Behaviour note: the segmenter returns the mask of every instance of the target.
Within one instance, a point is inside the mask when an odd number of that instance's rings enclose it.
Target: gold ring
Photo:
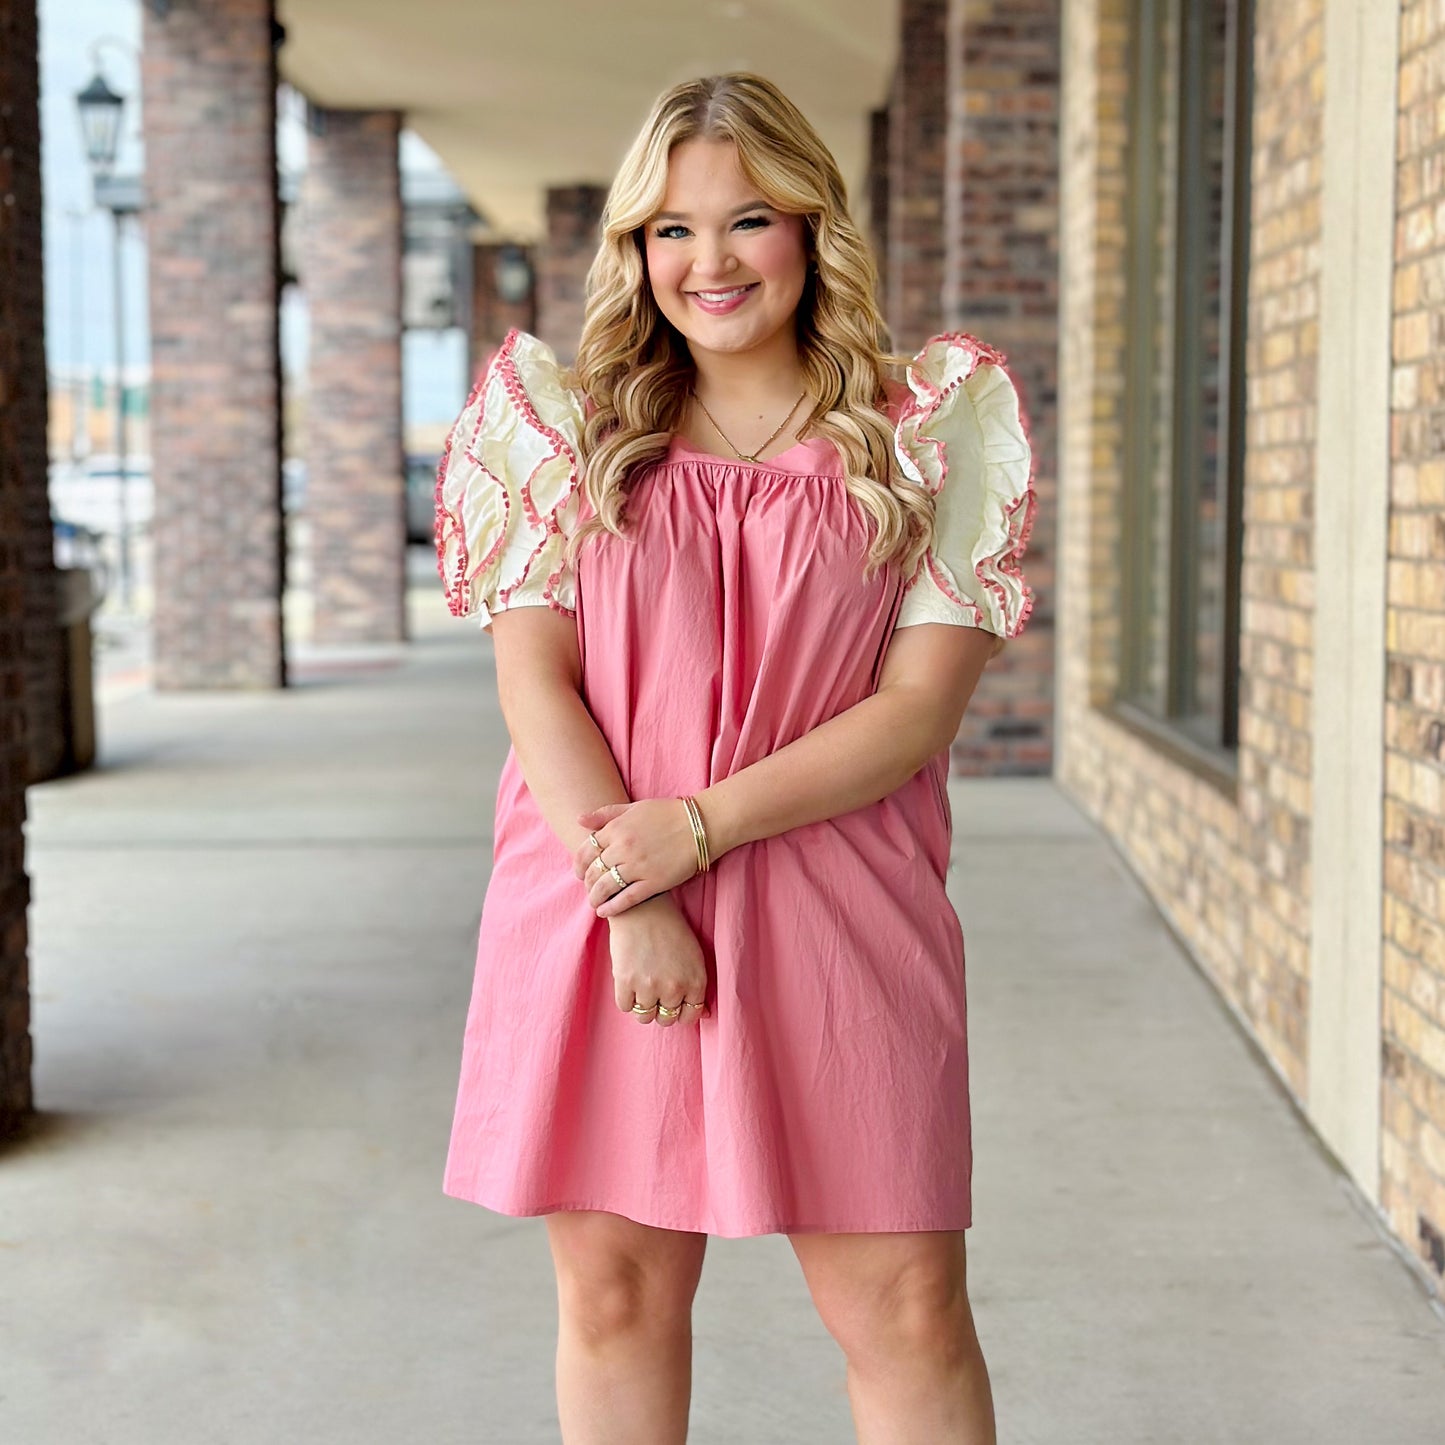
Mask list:
[[[657,1006],[657,1011],[659,1016],[671,1019],[677,1017],[681,1012],[681,1005],[674,1009],[663,1005],[659,1002]]]
[[[684,1000],[682,1007],[692,1007],[700,1009],[705,1007],[705,1003]]]
[[[618,890],[620,891],[628,886],[627,882],[621,874],[616,864],[609,866],[608,870],[618,885]]]
[[[604,848],[598,840],[594,832],[589,832],[588,839],[597,850],[599,857]]]
[[[660,1005],[656,1004],[643,1006],[639,1003],[635,1002],[630,1011],[635,1014],[646,1015],[650,1013]]]

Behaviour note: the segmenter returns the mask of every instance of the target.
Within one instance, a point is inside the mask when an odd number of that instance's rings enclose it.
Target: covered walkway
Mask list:
[[[555,1307],[542,1222],[508,1219],[444,1197],[439,1190],[489,847],[490,804],[505,745],[484,639],[444,614],[425,553],[413,553],[408,645],[297,651],[293,688],[259,692],[163,693],[138,684],[132,661],[108,679],[103,768],[30,790],[37,1127],[9,1149],[0,1182],[0,1438],[29,1445],[313,1444],[539,1445],[557,1439],[550,1373]],[[970,1232],[972,1293],[995,1384],[1002,1441],[1127,1445],[1434,1445],[1440,1437],[1445,1322],[1107,843],[1046,778],[956,781],[957,895],[969,948],[978,1225]],[[851,1438],[839,1353],[816,1320],[785,1239],[712,1240],[698,1301],[693,1441],[700,1445],[833,1445]]]

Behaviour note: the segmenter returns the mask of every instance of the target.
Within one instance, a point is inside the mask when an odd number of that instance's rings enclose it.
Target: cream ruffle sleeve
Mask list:
[[[581,500],[579,448],[584,419],[583,401],[566,386],[553,351],[536,337],[514,328],[491,360],[450,432],[437,477],[435,533],[438,565],[450,611],[459,618],[479,615],[484,630],[495,613],[517,605],[548,605],[569,616],[575,616],[575,576],[562,560],[562,547],[578,520]]]
[[[895,453],[905,476],[935,496],[936,536],[905,592],[895,627],[934,621],[982,628],[1005,638],[1019,635],[1035,602],[1020,566],[1036,508],[1031,449],[1020,399],[1000,354],[967,333],[947,333],[933,337],[918,353],[907,373],[912,396],[905,401],[895,432]]]

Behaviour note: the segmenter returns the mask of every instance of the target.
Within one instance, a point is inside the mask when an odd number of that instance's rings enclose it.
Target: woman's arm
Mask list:
[[[997,635],[976,627],[929,621],[894,630],[875,692],[773,753],[694,795],[704,822],[712,861],[734,847],[867,806],[897,789],[951,743],[986,664],[1001,644]],[[612,918],[691,877],[697,865],[684,808],[674,799],[644,799],[629,805],[593,807],[579,817],[582,828],[594,827],[609,855],[625,859],[620,869],[633,883],[619,893],[606,874],[592,867],[592,847],[574,850],[574,870],[589,884],[589,898],[599,916]]]
[[[496,655],[499,698],[524,780],[549,826],[569,849],[595,853],[576,815],[585,803],[603,799],[626,803],[627,794],[611,751],[581,697],[581,663],[574,622],[549,606],[533,604],[500,610],[490,620]],[[708,978],[700,943],[670,892],[662,892],[607,919],[615,1005],[642,1023],[657,1022],[659,1026],[694,1025],[705,1014]],[[686,1004],[674,1019],[653,1010],[637,1015],[632,1006],[662,1002]]]
[[[626,802],[629,798],[610,750],[581,696],[582,665],[574,621],[547,605],[519,605],[494,613],[489,627],[494,642],[499,700],[522,775],[543,816],[570,853],[586,842],[588,830],[575,821],[583,807],[601,802]]]
[[[967,706],[998,638],[978,628],[939,623],[921,623],[893,632],[876,692],[790,743],[696,795],[713,859],[734,847],[866,806],[892,793],[954,740]]]

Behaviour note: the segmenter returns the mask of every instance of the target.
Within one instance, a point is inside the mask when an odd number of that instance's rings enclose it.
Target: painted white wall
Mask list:
[[[1328,0],[1325,21],[1325,92],[1315,511],[1316,588],[1312,712],[1311,976],[1309,1026],[1309,1113],[1323,1137],[1368,1197],[1378,1202],[1380,1181],[1382,916],[1385,629],[1396,103],[1399,9],[1376,0]]]

